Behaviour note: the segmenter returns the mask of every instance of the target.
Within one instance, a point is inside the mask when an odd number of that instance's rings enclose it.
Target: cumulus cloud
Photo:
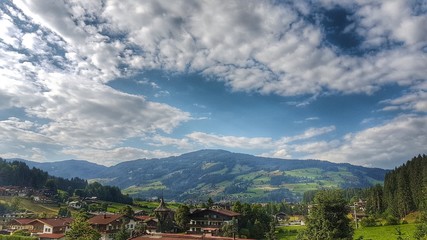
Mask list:
[[[310,157],[320,159],[325,159],[337,162],[348,162],[359,165],[386,167],[391,168],[404,161],[412,158],[416,154],[425,152],[425,147],[427,143],[427,117],[423,116],[409,115],[402,115],[382,125],[366,129],[362,131],[352,134],[347,134],[340,143],[325,143],[327,142],[312,143],[315,145],[330,145],[326,148],[321,147],[314,150],[318,152],[312,151]],[[307,149],[302,149],[300,145],[298,150],[309,152]]]
[[[92,147],[92,158],[101,157],[101,149],[111,153],[125,151],[138,153],[137,149],[118,149],[117,145],[129,138],[156,135],[152,144],[171,145],[188,150],[190,142],[199,146],[227,146],[243,149],[259,148],[272,149],[273,156],[288,156],[296,151],[312,153],[327,146],[335,146],[336,142],[301,143],[298,147],[290,147],[294,142],[303,141],[334,131],[334,126],[309,129],[301,135],[285,137],[276,141],[267,137],[252,138],[195,132],[188,134],[180,141],[158,136],[161,132],[170,133],[182,123],[192,119],[189,113],[163,103],[149,101],[144,96],[127,94],[108,87],[105,83],[149,69],[161,69],[171,72],[193,72],[221,81],[232,90],[286,96],[307,94],[313,96],[306,101],[292,104],[302,107],[309,104],[324,92],[342,94],[359,93],[372,94],[384,86],[395,85],[406,86],[412,90],[398,98],[384,101],[384,110],[398,109],[421,113],[426,112],[426,81],[427,7],[415,1],[396,0],[392,1],[345,1],[329,0],[319,1],[316,6],[310,0],[278,4],[270,1],[226,1],[219,4],[215,1],[127,1],[111,0],[100,2],[74,0],[70,1],[55,0],[37,1],[24,0],[4,3],[0,13],[0,74],[2,81],[0,88],[0,109],[22,109],[27,115],[28,120],[10,119],[1,123],[5,131],[1,135],[27,142],[34,138],[43,137],[47,143],[54,141],[55,145],[72,147],[67,153],[84,154],[77,147]],[[318,20],[310,21],[313,9],[321,7],[331,9],[339,5],[351,13],[352,24],[344,31],[357,33],[361,38],[360,54],[348,55],[338,47],[325,44],[326,34]],[[349,145],[361,148],[363,137],[374,136],[371,128],[347,137],[342,146],[335,148],[337,153],[347,153],[333,159],[339,161],[352,156],[345,148]],[[403,131],[419,125],[419,117],[410,115],[405,122],[401,117],[377,128],[386,133],[387,126],[393,125]],[[168,90],[159,90],[155,97],[169,96]],[[13,136],[12,128],[19,129],[23,136]],[[35,124],[29,129],[23,128],[25,120]],[[140,82],[157,90],[157,83]],[[332,152],[312,156],[333,157]]]
[[[76,1],[66,4],[60,1],[37,3],[30,1],[16,2],[17,6],[38,23],[50,29],[65,39],[76,52],[85,58],[87,62],[99,69],[103,80],[108,81],[125,73],[118,66],[122,64],[134,68],[161,68],[174,71],[193,71],[215,76],[236,91],[255,91],[265,94],[293,95],[300,94],[316,94],[324,90],[348,93],[360,92],[371,93],[379,89],[379,86],[392,83],[409,84],[427,74],[423,63],[426,55],[418,46],[426,41],[425,26],[425,15],[414,15],[413,11],[416,7],[408,1],[398,1],[358,2],[351,4],[347,1],[324,1],[323,6],[330,7],[339,4],[352,11],[358,34],[365,37],[366,44],[374,42],[382,43],[388,39],[405,42],[403,46],[364,56],[348,56],[336,53],[335,49],[324,46],[324,33],[319,26],[301,17],[309,11],[311,5],[305,2],[297,4],[276,4],[260,1],[229,1],[220,3],[212,1],[173,1],[149,1],[139,2],[110,0],[103,5]],[[112,35],[123,35],[122,40],[113,39]],[[86,24],[88,19],[92,21],[93,25]]]

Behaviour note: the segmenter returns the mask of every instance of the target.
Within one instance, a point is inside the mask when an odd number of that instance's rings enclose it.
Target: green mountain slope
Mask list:
[[[258,157],[244,154],[233,153],[221,150],[203,150],[175,157],[171,157],[162,159],[138,160],[122,163],[110,168],[102,174],[108,184],[117,185],[130,195],[147,198],[163,194],[166,198],[181,201],[189,200],[202,201],[210,197],[219,200],[269,201],[280,201],[284,199],[291,201],[298,201],[305,191],[323,188],[336,187],[364,187],[383,182],[386,170],[374,168],[368,168],[346,164],[338,164],[324,161],[312,160],[288,160]]]
[[[333,187],[364,187],[383,182],[386,170],[375,168],[368,168],[346,164],[338,164],[325,161],[313,160],[289,160],[259,157],[245,154],[233,153],[222,150],[202,150],[177,156],[160,159],[144,159],[124,162],[110,167],[96,166],[96,171],[89,171],[92,163],[82,161],[70,171],[68,162],[62,167],[61,162],[56,162],[53,168],[47,164],[40,166],[43,170],[61,175],[84,177],[91,180],[95,180],[104,184],[117,186],[127,193],[135,197],[150,198],[162,195],[169,200],[186,201],[204,201],[210,197],[216,200],[239,200],[252,202],[279,201],[285,199],[289,201],[298,201],[305,191]]]

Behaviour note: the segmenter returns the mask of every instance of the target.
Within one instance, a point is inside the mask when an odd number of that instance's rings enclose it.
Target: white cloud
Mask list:
[[[68,153],[84,155],[77,147],[85,147],[91,154],[90,159],[102,156],[102,151],[113,154],[124,151],[136,154],[143,150],[116,147],[128,138],[157,135],[153,144],[171,145],[187,149],[190,145],[213,147],[220,146],[244,149],[257,148],[271,150],[272,156],[291,156],[295,151],[315,154],[316,150],[336,143],[322,142],[308,143],[304,141],[336,130],[334,126],[309,129],[301,135],[285,137],[276,141],[267,137],[252,138],[193,132],[178,140],[157,136],[162,132],[170,133],[182,123],[191,119],[190,114],[166,104],[149,101],[142,96],[123,93],[106,86],[106,82],[149,69],[160,69],[171,72],[196,72],[222,81],[233,90],[290,96],[308,94],[314,96],[305,101],[293,104],[300,107],[308,105],[324,92],[341,93],[362,93],[371,94],[386,85],[408,86],[412,91],[400,97],[386,101],[384,110],[396,109],[422,113],[427,112],[427,103],[425,91],[427,73],[425,48],[427,37],[425,6],[414,5],[416,1],[343,1],[325,0],[318,3],[331,8],[337,4],[353,11],[354,24],[346,30],[355,29],[363,40],[363,47],[377,51],[359,55],[347,55],[325,45],[325,33],[317,23],[308,22],[303,16],[309,16],[313,2],[299,1],[295,3],[278,4],[268,1],[228,1],[219,3],[214,1],[107,1],[49,0],[39,2],[25,0],[12,2],[21,10],[8,6],[11,17],[5,11],[0,14],[0,75],[0,109],[18,108],[24,110],[30,120],[9,119],[0,123],[7,140],[27,143],[37,139],[57,147],[72,146]],[[348,136],[342,146],[315,156],[333,157],[338,161],[355,157],[353,148],[368,153],[362,147],[369,137],[378,140],[373,132],[392,134],[390,125],[406,132],[423,117],[409,116],[406,122],[401,117],[381,126]],[[380,153],[373,148],[385,150],[385,142],[372,142],[372,156],[363,156],[367,160]],[[165,89],[154,95],[158,97],[170,95]],[[42,154],[36,145],[25,149]],[[392,42],[402,43],[385,48],[380,47]],[[154,81],[149,84],[155,90],[159,87]],[[23,21],[17,27],[15,17]],[[37,119],[43,123],[35,125]],[[404,141],[409,140],[399,135]]]
[[[230,136],[224,136],[213,134],[209,134],[201,132],[194,132],[185,136],[192,141],[205,147],[222,147],[244,149],[256,149],[254,148],[261,149],[270,148],[272,144],[272,139],[270,138],[259,137],[253,138],[242,137]]]
[[[327,126],[329,127],[315,128],[310,128],[308,129],[303,133],[299,135],[289,137],[285,137],[280,140],[279,143],[280,144],[286,144],[292,142],[294,142],[300,140],[304,140],[308,139],[325,134],[330,132],[335,131],[336,127],[334,126]]]
[[[409,115],[403,115],[381,125],[363,130],[357,133],[346,135],[340,144],[333,148],[319,148],[317,152],[313,152],[309,157],[320,159],[324,159],[336,162],[348,162],[359,165],[363,165],[385,167],[391,168],[410,159],[415,155],[425,153],[425,147],[427,143],[427,117],[423,116]],[[315,143],[318,144],[326,144],[324,143]]]
[[[41,4],[30,1],[16,1],[17,6],[38,23],[54,32],[66,40],[70,49],[82,57],[79,61],[97,68],[99,72],[90,74],[105,82],[141,68],[145,69],[160,68],[172,71],[193,71],[215,76],[237,91],[255,91],[265,94],[293,95],[304,94],[317,94],[324,91],[351,93],[371,93],[377,90],[383,85],[393,83],[409,85],[418,79],[423,79],[427,73],[424,62],[426,53],[420,50],[419,44],[426,41],[426,33],[424,24],[426,16],[412,14],[414,7],[408,1],[379,1],[375,2],[323,1],[324,5],[330,7],[339,4],[353,11],[358,33],[366,39],[366,45],[375,42],[381,43],[390,39],[404,41],[406,45],[364,56],[349,56],[335,54],[335,50],[324,46],[325,35],[318,26],[303,19],[299,14],[308,14],[311,7],[307,2],[282,4],[260,1],[229,1],[220,3],[211,1],[173,1],[145,1],[141,2],[110,0],[103,5],[84,1],[76,1],[66,4],[61,1],[45,1]],[[110,35],[119,34],[126,36],[121,39],[113,39]],[[88,25],[84,20],[91,20],[95,25]],[[130,67],[124,71],[119,65],[125,65]]]
[[[419,90],[419,91],[407,93],[400,97],[399,98],[382,101],[383,104],[387,104],[389,106],[387,106],[382,109],[386,111],[397,110],[409,110],[417,112],[427,112],[427,92],[423,90]]]

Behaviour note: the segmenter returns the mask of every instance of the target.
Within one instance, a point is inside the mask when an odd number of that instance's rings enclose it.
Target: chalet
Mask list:
[[[240,214],[229,210],[221,209],[195,209],[189,216],[190,220],[189,229],[188,233],[199,234],[206,234],[206,233],[214,235],[218,235],[220,231],[222,226],[226,223],[230,223],[233,219],[239,217]]]
[[[11,220],[8,224],[7,223],[9,229],[13,231],[20,230],[25,230],[32,231],[34,227],[31,223],[30,225],[31,222],[35,220],[36,219],[28,218],[19,218]]]
[[[41,219],[35,219],[31,222],[30,223],[33,227],[33,232],[41,234],[63,234],[69,229],[69,225],[72,221],[72,219],[70,218],[43,218]]]
[[[212,236],[208,234],[198,235],[186,234],[160,233],[162,234],[145,235],[133,238],[130,238],[130,240],[147,240],[152,239],[152,240],[156,239],[169,240],[234,240],[242,240],[241,238],[223,237],[216,236]],[[244,239],[247,240],[251,240],[249,239]]]
[[[74,209],[81,209],[82,207],[82,202],[78,201],[72,201],[68,203],[68,206]]]
[[[148,216],[136,216],[135,218],[136,220],[145,224],[147,232],[150,233],[152,233],[157,232],[158,224],[158,219],[154,217]]]
[[[274,215],[277,221],[282,221],[289,220],[290,217],[285,213],[284,212],[280,212]]]
[[[102,240],[106,240],[113,239],[115,233],[117,233],[123,225],[124,226],[130,231],[134,230],[135,229],[136,221],[133,219],[128,218],[124,215],[120,214],[104,214],[102,215],[97,215],[89,219],[88,220],[89,224],[96,230],[101,234],[101,238]]]

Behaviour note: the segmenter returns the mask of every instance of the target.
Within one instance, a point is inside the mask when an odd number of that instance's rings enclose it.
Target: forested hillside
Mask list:
[[[0,158],[0,186],[12,186],[29,187],[35,189],[40,189],[45,188],[56,194],[58,189],[67,193],[69,196],[76,195],[83,197],[96,197],[101,200],[125,203],[132,203],[132,198],[122,194],[118,187],[108,186],[103,186],[96,182],[89,184],[87,181],[77,177],[69,179],[62,178],[49,175],[48,173],[35,167],[30,168],[23,162],[18,161],[8,162]]]
[[[427,155],[419,155],[401,166],[386,174],[384,185],[384,203],[387,209],[396,216],[402,217],[412,211],[427,209]]]
[[[234,153],[222,150],[202,150],[177,156],[159,159],[142,159],[123,162],[111,167],[104,167],[94,166],[100,171],[87,171],[93,163],[81,161],[70,171],[69,165],[74,161],[66,161],[42,164],[43,170],[56,174],[62,173],[66,176],[86,176],[90,172],[91,180],[118,187],[134,197],[149,198],[163,195],[166,199],[180,201],[192,200],[199,201],[205,201],[210,197],[216,200],[230,200],[243,199],[250,202],[280,201],[284,199],[288,201],[299,201],[305,191],[329,188],[364,188],[378,184],[382,184],[387,170],[376,168],[369,168],[343,163],[339,164],[325,161],[313,160],[280,159],[260,157],[246,154]]]
[[[0,158],[0,185],[7,186],[13,186],[30,187],[36,189],[40,189],[45,187],[52,188],[52,190],[60,189],[65,191],[72,192],[76,189],[84,189],[87,185],[87,181],[79,178],[63,179],[65,178],[51,176],[46,172],[34,167],[30,169],[25,163],[17,161],[8,162]]]

